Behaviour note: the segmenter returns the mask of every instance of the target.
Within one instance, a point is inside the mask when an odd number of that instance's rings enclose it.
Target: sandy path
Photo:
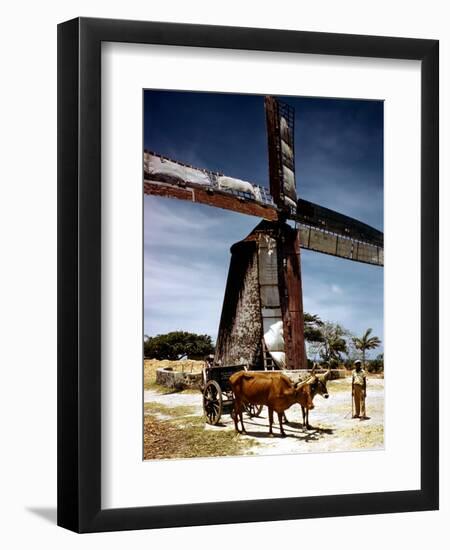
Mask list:
[[[289,423],[284,426],[287,437],[282,439],[279,434],[278,420],[275,424],[275,437],[270,437],[268,433],[268,412],[265,406],[259,418],[250,418],[244,414],[244,422],[248,434],[237,436],[258,441],[258,445],[252,448],[252,454],[280,454],[314,452],[343,451],[366,449],[383,449],[384,401],[384,379],[369,379],[366,404],[369,420],[363,421],[351,418],[350,383],[349,378],[328,382],[329,400],[318,396],[314,399],[315,409],[310,412],[310,423],[313,429],[307,430],[301,426],[301,407],[295,404],[286,412]],[[194,407],[195,414],[203,415],[201,394],[183,393],[159,394],[150,390],[144,393],[145,402],[160,403],[168,407],[187,406]],[[206,430],[234,430],[234,423],[230,415],[224,413],[218,426],[205,425]]]

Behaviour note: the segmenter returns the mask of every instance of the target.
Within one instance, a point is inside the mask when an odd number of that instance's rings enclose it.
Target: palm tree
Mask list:
[[[352,339],[356,348],[362,352],[362,359],[363,367],[365,364],[365,355],[367,350],[375,349],[381,344],[381,340],[376,336],[370,336],[372,332],[372,328],[368,328],[361,338],[354,337]]]

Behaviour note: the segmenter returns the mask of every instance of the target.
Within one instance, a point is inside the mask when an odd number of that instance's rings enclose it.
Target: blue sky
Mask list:
[[[180,330],[209,334],[216,339],[230,257],[229,246],[245,237],[259,222],[258,218],[184,201],[144,196],[144,333],[150,335]],[[279,97],[295,108],[295,145],[297,192],[299,196],[353,217],[383,231],[383,103],[371,101],[289,97]],[[146,91],[144,95],[144,147],[177,160],[216,171],[268,187],[267,142],[263,96],[205,93]],[[370,327],[383,340],[383,269],[309,251],[301,250],[304,310],[317,314],[323,319],[340,323],[358,336]]]

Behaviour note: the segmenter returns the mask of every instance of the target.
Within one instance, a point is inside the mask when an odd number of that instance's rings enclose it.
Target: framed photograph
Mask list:
[[[79,532],[89,532],[429,510],[438,509],[438,417],[438,41],[262,29],[78,18],[58,26],[58,525]]]

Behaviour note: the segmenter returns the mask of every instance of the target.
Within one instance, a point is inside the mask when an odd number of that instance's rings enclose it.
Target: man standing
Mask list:
[[[354,399],[355,409],[355,413],[352,418],[360,418],[361,421],[367,419],[366,414],[365,402],[366,394],[366,373],[362,367],[361,361],[357,360],[354,362],[355,368],[352,374],[352,399]]]

